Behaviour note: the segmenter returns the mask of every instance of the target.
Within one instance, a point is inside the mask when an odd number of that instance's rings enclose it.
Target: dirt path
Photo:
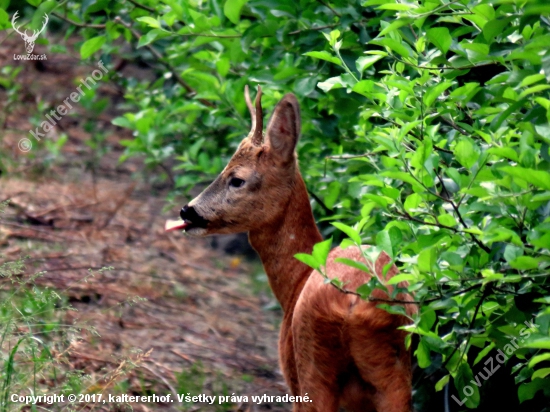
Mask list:
[[[19,96],[10,104],[6,89],[0,89],[4,115],[1,146],[0,200],[11,199],[11,204],[0,221],[0,247],[4,262],[28,254],[27,271],[31,273],[47,271],[37,279],[37,284],[54,288],[68,297],[69,302],[77,311],[64,311],[65,324],[75,324],[79,329],[69,347],[69,369],[85,371],[100,386],[106,384],[105,369],[115,369],[135,358],[136,349],[149,355],[125,370],[117,386],[134,395],[180,393],[219,395],[282,395],[288,392],[278,369],[276,345],[279,313],[261,309],[273,303],[263,285],[259,294],[250,273],[261,272],[258,264],[212,249],[208,240],[190,239],[179,233],[164,234],[164,220],[177,217],[177,207],[163,212],[169,188],[157,180],[160,171],[145,170],[137,159],[119,165],[118,158],[124,149],[118,142],[129,134],[111,125],[110,120],[119,114],[107,111],[97,120],[105,137],[106,153],[98,159],[86,142],[90,137],[85,128],[88,113],[82,108],[64,119],[45,139],[52,145],[63,132],[69,137],[59,154],[41,142],[25,155],[16,148],[20,138],[29,137],[30,116],[42,116],[35,107],[38,102],[52,107],[72,91],[75,79],[90,71],[65,55],[50,55],[45,63],[14,62],[9,58],[20,45],[17,40],[4,42],[0,58],[0,66],[22,67],[15,81],[20,85]],[[240,410],[238,404],[224,407],[199,404],[133,404],[134,410],[187,410],[191,411]],[[111,101],[121,98],[120,90],[106,82],[97,92]],[[251,410],[288,410],[289,406],[269,403]],[[177,198],[175,204],[183,204],[184,198]]]

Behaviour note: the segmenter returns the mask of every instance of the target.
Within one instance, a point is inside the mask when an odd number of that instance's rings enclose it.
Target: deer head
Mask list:
[[[199,236],[244,232],[266,225],[273,224],[280,220],[290,199],[295,183],[300,177],[295,154],[295,149],[300,130],[300,116],[299,107],[296,97],[292,94],[285,95],[277,105],[268,124],[264,142],[263,133],[263,116],[261,102],[261,90],[259,86],[254,108],[249,95],[248,87],[245,87],[245,97],[252,119],[252,128],[247,137],[242,141],[226,167],[211,185],[206,188],[202,193],[181,209],[180,215],[183,221],[170,229],[185,229],[188,234]]]
[[[18,10],[12,18],[12,26],[15,31],[20,34],[25,43],[25,47],[28,54],[32,53],[34,48],[36,39],[37,39],[39,34],[43,32],[48,22],[48,17],[45,13],[44,18],[44,22],[42,28],[39,30],[34,30],[31,36],[28,35],[26,29],[23,33],[16,27],[15,22],[18,16]]]

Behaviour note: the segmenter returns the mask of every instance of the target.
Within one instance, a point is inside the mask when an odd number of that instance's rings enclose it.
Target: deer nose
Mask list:
[[[193,206],[186,205],[182,208],[180,212],[180,216],[184,221],[189,222],[189,229],[192,227],[206,228],[209,222],[208,220],[199,215]]]
[[[182,220],[190,220],[189,218],[190,213],[189,213],[192,208],[187,205],[186,205],[181,209],[180,214],[180,216]]]

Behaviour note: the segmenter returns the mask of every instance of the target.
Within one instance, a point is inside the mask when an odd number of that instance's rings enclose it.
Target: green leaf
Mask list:
[[[156,40],[159,39],[167,37],[171,35],[170,33],[162,29],[154,29],[150,30],[144,35],[140,38],[138,44],[138,48],[139,48],[151,43]]]
[[[490,344],[481,351],[479,353],[475,359],[473,365],[475,365],[481,361],[492,349],[496,346],[494,342],[491,342]]]
[[[335,258],[334,261],[340,263],[342,263],[348,266],[358,269],[367,273],[371,273],[371,271],[368,266],[364,263],[350,259],[346,258]]]
[[[521,347],[530,348],[546,349],[550,349],[550,337],[537,334],[533,334],[523,342],[522,341]]]
[[[324,201],[325,205],[330,209],[333,207],[340,193],[341,186],[342,186],[340,182],[338,181],[332,181],[328,186],[328,193],[326,197],[325,195]]]
[[[533,185],[550,191],[550,173],[544,171],[540,171],[532,169],[524,168],[516,166],[504,166],[506,167],[499,168],[499,170],[516,178],[524,180]]]
[[[445,55],[451,47],[452,40],[448,27],[435,27],[437,28],[432,28],[427,31],[427,37],[429,41],[433,44]]]
[[[362,299],[368,299],[372,292],[372,288],[373,289],[367,282],[356,289],[356,292],[360,294]]]
[[[488,20],[492,20],[495,16],[495,12],[492,6],[483,4],[481,4],[471,8],[474,13],[473,15],[465,15],[464,18],[469,20],[482,29]]]
[[[31,23],[28,27],[31,31],[34,30],[39,30],[42,26],[44,22],[44,16],[45,14],[49,15],[53,9],[55,9],[58,5],[57,1],[53,0],[42,1],[33,15]]]
[[[341,76],[337,76],[327,79],[326,81],[317,83],[317,87],[318,87],[325,92],[329,92],[330,90],[335,89],[342,88],[345,83],[342,78]]]
[[[525,270],[536,269],[538,266],[540,262],[540,258],[535,258],[528,256],[520,256],[510,262],[510,266],[515,269],[521,270]]]
[[[385,171],[381,173],[382,176],[403,181],[412,185],[414,190],[417,191],[422,191],[423,189],[421,185],[408,173],[404,172],[392,171]]]
[[[227,76],[229,72],[231,65],[229,58],[225,57],[223,57],[216,61],[216,68],[219,74],[223,77]]]
[[[416,276],[409,274],[402,273],[394,276],[390,279],[387,282],[388,285],[392,285],[397,284],[404,281],[409,282],[415,281],[416,280]]]
[[[440,391],[448,384],[450,377],[450,375],[445,375],[435,384],[435,388],[436,392]]]
[[[535,75],[526,76],[522,81],[520,84],[521,87],[525,87],[538,82],[545,79],[545,78],[544,74],[533,74]]]
[[[424,369],[430,366],[431,364],[430,354],[430,350],[428,346],[424,343],[424,338],[421,338],[420,342],[419,342],[417,350],[415,352],[416,357],[418,360],[418,366],[419,366]]]
[[[456,219],[450,214],[446,213],[439,216],[438,215],[438,220],[441,224],[446,226],[453,227],[457,225]]]
[[[537,364],[543,361],[550,360],[550,353],[544,353],[535,356],[529,361],[528,366],[530,368],[532,368]]]
[[[384,251],[393,259],[394,259],[397,250],[402,241],[402,235],[399,229],[394,226],[387,230],[383,230],[378,233],[376,237],[376,244],[380,249]]]
[[[295,258],[305,264],[316,270],[320,268],[321,264],[311,255],[303,253],[299,253],[294,255]]]
[[[332,30],[329,34],[322,32],[322,33],[325,37],[329,43],[329,44],[333,49],[338,50],[340,46],[338,44],[338,38],[340,37],[341,33],[338,29],[334,29],[336,30]]]
[[[479,388],[475,385],[470,382],[475,380],[471,369],[467,362],[462,362],[459,367],[455,377],[454,378],[454,383],[459,395],[459,399],[465,400],[465,405],[469,408],[473,409],[477,407],[480,401]],[[466,391],[465,393],[464,389],[467,385],[474,392],[469,396],[465,396],[471,390]],[[466,398],[461,398],[464,396]]]
[[[9,16],[6,12],[6,11],[0,8],[0,29],[5,29],[11,27]]]
[[[517,152],[513,149],[509,147],[493,147],[488,150],[487,149],[487,153],[496,155],[502,157],[504,157],[508,159],[516,162],[518,161],[518,157]]]
[[[307,56],[323,60],[342,66],[342,64],[339,58],[333,55],[326,51],[314,51],[310,52],[304,53],[305,56]]]
[[[101,49],[106,40],[106,36],[100,36],[94,37],[88,40],[83,43],[80,49],[81,58],[86,59],[96,52]]]
[[[371,96],[374,86],[374,82],[371,80],[361,80],[355,84],[352,89],[352,91],[353,91],[364,96],[369,97]]]
[[[383,10],[387,10],[406,11],[417,7],[414,6],[409,4],[397,3],[387,3],[382,5],[376,8],[378,9]]]
[[[353,228],[342,223],[338,222],[333,222],[332,225],[336,227],[338,229],[343,232],[350,238],[358,245],[362,243],[361,238],[358,232]]]
[[[475,151],[474,146],[470,140],[463,137],[456,146],[454,150],[455,156],[461,165],[469,169],[476,163],[479,156],[479,153]]]
[[[492,41],[494,37],[504,32],[505,28],[509,25],[513,17],[508,17],[501,19],[497,19],[489,21],[483,26],[483,34],[484,38],[488,41]]]
[[[372,44],[388,47],[392,51],[397,53],[404,57],[409,57],[410,55],[409,49],[405,47],[403,42],[399,42],[391,38],[383,38],[381,39],[376,39],[371,41]]]
[[[475,6],[472,10],[475,14],[482,17],[487,21],[494,19],[495,15],[495,11],[491,5],[487,4],[478,4],[480,5]]]
[[[243,6],[247,3],[247,0],[226,0],[223,11],[225,16],[234,24],[238,24],[240,19],[241,10]]]
[[[542,91],[550,89],[550,85],[537,85],[524,90],[519,96],[520,100],[521,99],[531,94],[537,93]]]
[[[378,35],[378,37],[382,37],[386,35],[386,34],[396,30],[403,26],[404,26],[408,24],[413,20],[409,18],[401,18],[399,19],[394,21],[382,30]]]
[[[378,304],[377,307],[383,309],[389,313],[392,314],[398,315],[407,316],[406,310],[403,306],[399,305],[382,304]]]
[[[523,247],[519,247],[514,245],[509,244],[505,246],[504,256],[505,260],[510,263],[510,262],[523,255]]]
[[[315,244],[313,248],[312,255],[318,263],[318,264],[322,266],[326,265],[326,261],[332,245],[332,237],[322,242]]]
[[[491,122],[490,127],[491,131],[496,131],[502,124],[512,113],[516,112],[519,108],[524,106],[527,100],[522,99],[509,106],[505,111],[494,117]]]
[[[404,203],[404,207],[406,211],[410,213],[414,213],[414,209],[417,209],[423,200],[421,195],[416,193],[413,193],[407,197]]]
[[[436,251],[433,247],[422,251],[418,256],[417,264],[418,262],[418,268],[423,272],[431,272],[434,265],[436,261]]]
[[[160,24],[158,20],[149,16],[143,16],[145,17],[140,17],[136,18],[136,20],[144,23],[153,28],[160,28]]]
[[[424,95],[424,103],[427,107],[431,107],[437,98],[442,95],[444,91],[448,89],[452,84],[450,81],[445,81],[429,88]]]
[[[366,69],[372,65],[376,62],[384,57],[385,56],[377,55],[373,55],[369,56],[365,56],[359,57],[356,61],[356,67],[359,73],[363,73],[365,69]]]
[[[543,368],[534,372],[531,378],[533,380],[537,379],[538,378],[544,378],[550,374],[550,368]]]
[[[520,403],[534,398],[537,392],[542,389],[547,389],[550,384],[550,379],[542,379],[538,378],[528,383],[524,383],[519,386],[518,391],[518,398]]]

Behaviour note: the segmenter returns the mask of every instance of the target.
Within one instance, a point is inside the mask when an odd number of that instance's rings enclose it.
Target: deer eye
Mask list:
[[[245,182],[244,180],[239,178],[233,177],[229,182],[229,186],[238,188],[239,187],[243,186]]]

